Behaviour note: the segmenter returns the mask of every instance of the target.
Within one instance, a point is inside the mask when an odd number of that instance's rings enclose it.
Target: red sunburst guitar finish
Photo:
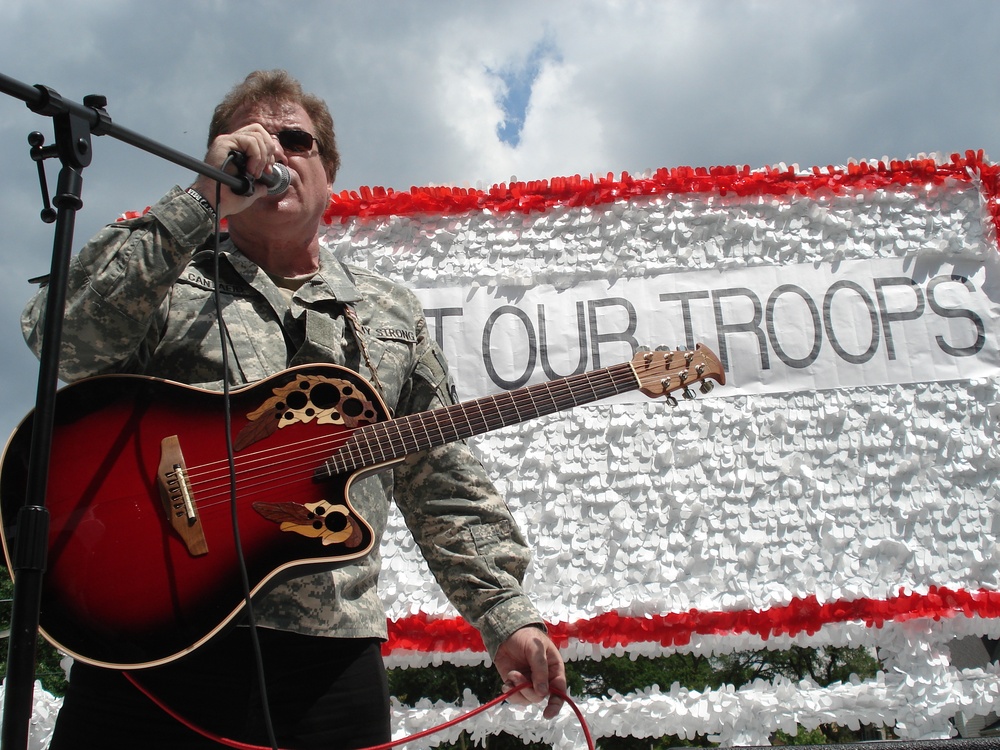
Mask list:
[[[233,523],[236,519],[252,597],[291,577],[330,568],[366,555],[379,540],[349,500],[351,482],[362,476],[387,468],[412,453],[638,388],[651,397],[689,390],[694,383],[725,382],[724,370],[713,352],[701,345],[691,352],[640,352],[631,362],[393,420],[371,384],[354,372],[334,365],[308,365],[291,369],[230,393],[233,466],[230,470],[221,393],[142,376],[114,375],[96,377],[67,386],[58,393],[46,502],[51,517],[47,568],[42,589],[41,630],[48,640],[77,659],[103,666],[130,670],[170,662],[196,649],[239,618],[245,603]],[[0,519],[8,568],[19,509],[24,502],[33,415],[28,415],[10,437],[0,467]]]

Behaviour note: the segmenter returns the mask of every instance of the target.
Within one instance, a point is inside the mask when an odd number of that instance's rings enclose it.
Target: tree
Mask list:
[[[691,690],[706,691],[729,684],[739,687],[757,679],[772,680],[780,676],[793,680],[812,679],[824,686],[849,679],[853,673],[862,679],[873,677],[880,666],[874,656],[865,648],[812,648],[794,647],[787,651],[760,650],[712,657],[683,653],[651,658],[608,657],[599,661],[585,660],[566,664],[571,696],[604,697],[613,692],[627,694],[655,684],[665,688],[675,683]],[[460,667],[444,664],[433,667],[390,671],[390,690],[405,704],[412,705],[422,697],[450,702],[459,702],[465,689],[470,690],[482,704],[496,697],[502,689],[499,677],[491,667]],[[771,743],[789,745],[846,743],[875,738],[874,729],[863,727],[857,731],[835,725],[825,725],[815,730],[800,730],[794,737],[776,731]],[[672,734],[657,739],[626,737],[605,737],[600,740],[601,750],[664,750],[681,746],[710,747],[714,745],[704,736],[691,741]],[[537,743],[527,745],[509,734],[490,737],[486,745],[489,750],[543,749],[549,746]],[[457,742],[439,746],[450,750],[466,750],[474,745],[464,733]]]
[[[58,651],[39,635],[36,644],[36,677],[47,691],[58,696],[64,695],[66,686],[66,675],[60,664],[62,658]],[[0,644],[0,678],[5,678],[7,673],[8,649],[9,645],[7,637],[10,631],[14,584],[6,567],[0,565],[0,630],[5,635]]]
[[[759,679],[770,681],[780,676],[795,681],[808,678],[823,686],[850,679],[852,674],[864,680],[873,677],[879,668],[878,661],[868,649],[835,647],[821,648],[794,647],[786,651],[762,650],[721,655],[712,657],[682,653],[650,658],[608,657],[599,661],[589,660],[567,663],[567,672],[570,694],[579,697],[604,697],[613,692],[627,694],[654,684],[666,688],[676,683],[691,690],[706,691],[729,684],[738,687]],[[404,704],[413,705],[422,698],[460,703],[464,690],[470,690],[482,704],[502,693],[502,683],[494,668],[482,666],[462,667],[444,664],[433,667],[389,670],[390,691]],[[809,731],[802,729],[793,737],[777,731],[771,740],[774,745],[833,744],[875,739],[880,728],[862,727],[858,732],[831,723]],[[39,636],[35,674],[46,690],[56,695],[64,695],[66,684],[60,653]],[[657,739],[622,737],[603,738],[600,743],[603,750],[664,750],[680,746],[712,747],[706,737],[687,740],[671,734]],[[13,584],[5,568],[0,568],[0,631],[9,632]],[[487,738],[486,750],[547,750],[548,746],[540,743],[527,744],[512,735],[502,734]],[[468,735],[464,733],[457,742],[440,745],[447,750],[468,750],[474,746]],[[0,660],[0,676],[5,676],[7,669],[7,643],[4,639]]]

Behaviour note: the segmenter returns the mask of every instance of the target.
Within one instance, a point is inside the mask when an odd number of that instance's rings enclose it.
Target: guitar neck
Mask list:
[[[332,476],[395,461],[409,454],[439,446],[637,389],[641,385],[631,364],[623,363],[614,366],[539,384],[357,428],[343,447],[317,471],[317,477]]]

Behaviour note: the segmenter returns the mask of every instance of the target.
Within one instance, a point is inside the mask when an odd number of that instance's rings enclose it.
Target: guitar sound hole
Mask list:
[[[344,401],[341,411],[344,415],[353,418],[358,416],[363,413],[364,409],[363,402],[359,399],[355,398],[351,398]]]
[[[338,532],[344,529],[347,525],[347,517],[340,513],[332,513],[325,516],[325,524],[327,529],[332,532]]]
[[[287,408],[294,410],[299,410],[305,407],[309,402],[309,397],[308,393],[296,391],[289,394],[287,398]]]
[[[339,389],[334,385],[326,383],[319,383],[314,386],[310,393],[310,397],[314,406],[321,410],[329,409],[334,407],[339,403],[341,396]]]
[[[314,511],[309,513],[309,517],[312,519],[312,526],[315,530],[320,531],[328,524],[324,516],[325,510],[322,506],[318,506]]]

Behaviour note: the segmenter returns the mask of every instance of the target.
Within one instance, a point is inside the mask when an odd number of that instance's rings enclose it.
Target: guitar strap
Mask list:
[[[364,327],[359,318],[353,306],[348,303],[344,303],[344,314],[353,335],[356,341],[370,373],[371,373],[373,383],[376,389],[385,397],[385,390],[380,381],[378,375],[377,370],[371,358],[365,337],[363,333]]]

